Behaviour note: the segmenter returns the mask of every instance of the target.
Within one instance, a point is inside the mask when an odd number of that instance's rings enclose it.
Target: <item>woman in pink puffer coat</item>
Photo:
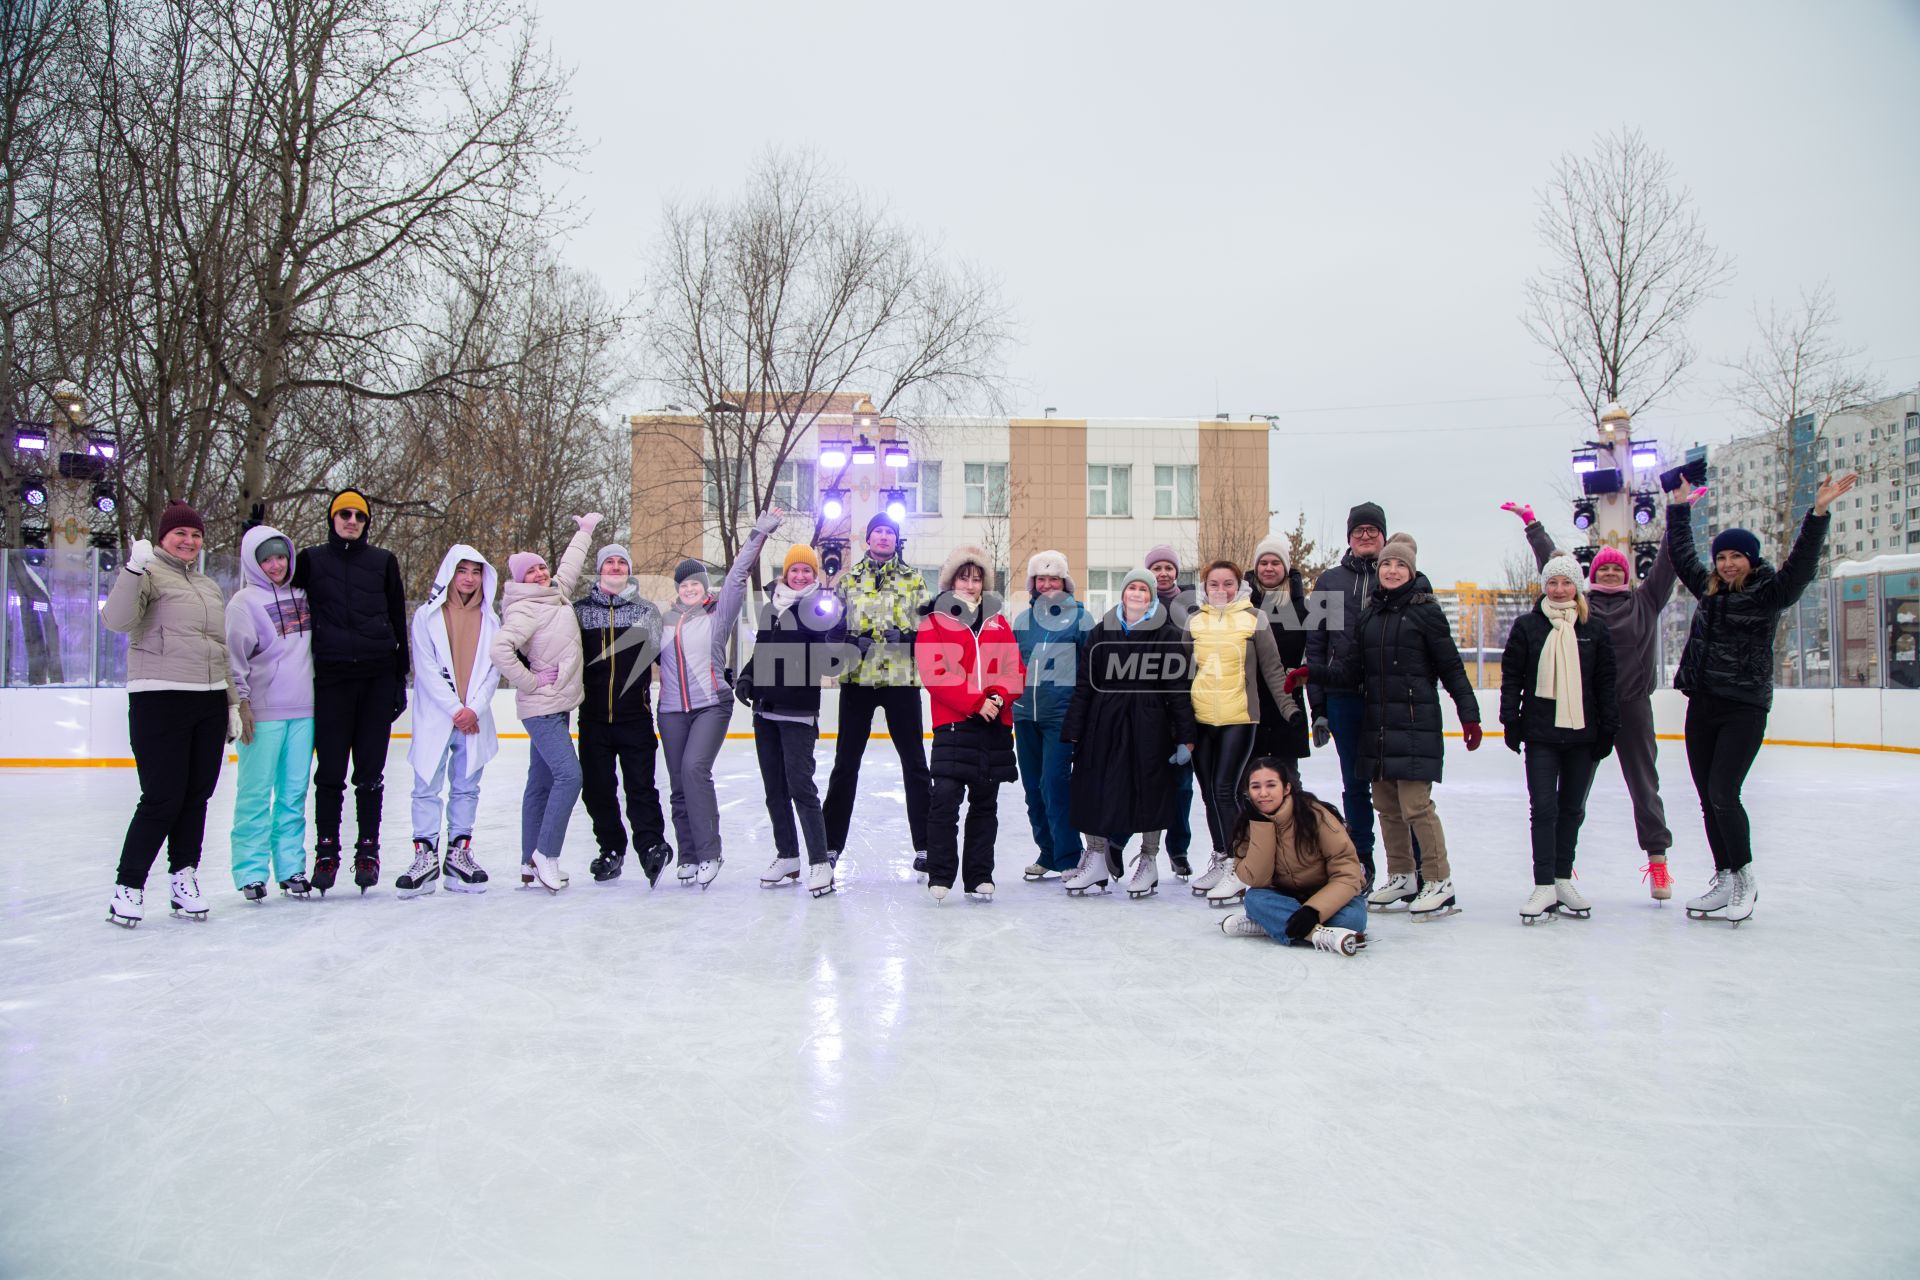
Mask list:
[[[579,581],[593,533],[602,516],[592,513],[574,518],[578,530],[564,552],[557,574],[550,574],[545,559],[532,552],[515,552],[508,561],[512,581],[503,588],[502,620],[489,652],[494,665],[516,692],[516,709],[530,738],[531,751],[522,809],[522,884],[536,882],[554,894],[568,883],[557,862],[571,815],[581,790],[582,774],[569,729],[569,713],[584,700],[581,634],[570,601]]]

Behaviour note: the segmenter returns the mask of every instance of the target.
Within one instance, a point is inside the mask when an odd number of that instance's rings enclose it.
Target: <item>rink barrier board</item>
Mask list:
[[[41,748],[31,756],[0,757],[0,767],[129,767],[132,762],[127,740],[127,695],[123,689],[44,688],[36,689],[0,689],[0,742]],[[1920,691],[1782,689],[1777,691],[1765,744],[1920,754]],[[1660,690],[1654,697],[1658,737],[1667,742],[1681,742],[1686,699],[1673,690]],[[821,737],[837,740],[837,691],[827,690],[822,706]],[[751,712],[735,703],[727,737],[737,740],[751,740]],[[512,690],[504,690],[493,705],[495,724],[517,725]],[[1498,690],[1481,690],[1483,724],[1493,725],[1497,718]],[[1459,737],[1457,718],[1450,703],[1442,706],[1450,737]],[[394,725],[396,739],[411,740],[409,712]],[[868,741],[887,741],[883,727],[877,724]],[[524,731],[501,732],[502,739],[525,740]]]

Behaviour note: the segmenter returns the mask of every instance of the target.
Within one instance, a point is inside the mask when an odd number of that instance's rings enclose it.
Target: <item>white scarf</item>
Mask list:
[[[772,599],[775,616],[784,615],[805,595],[814,589],[812,585],[802,590],[793,589],[783,581],[779,581],[774,584]]]
[[[1539,658],[1535,695],[1555,701],[1555,728],[1582,730],[1585,726],[1582,678],[1575,627],[1578,615],[1578,597],[1563,604],[1543,599],[1542,610],[1551,625],[1551,632]]]

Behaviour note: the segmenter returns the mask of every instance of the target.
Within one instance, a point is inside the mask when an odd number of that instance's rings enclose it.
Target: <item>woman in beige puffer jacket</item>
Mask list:
[[[558,573],[550,575],[545,560],[534,552],[515,552],[508,561],[512,581],[503,589],[502,620],[488,654],[497,670],[516,691],[516,709],[529,735],[531,750],[522,811],[522,883],[536,882],[555,894],[568,882],[557,863],[573,808],[581,790],[582,772],[569,729],[569,713],[583,701],[583,648],[570,599],[580,579],[594,529],[603,518],[596,512],[574,518],[578,529],[562,556]]]
[[[227,659],[225,605],[219,586],[197,568],[205,533],[202,519],[186,502],[171,502],[156,525],[154,541],[136,540],[100,611],[102,626],[129,636],[127,695],[130,743],[139,775],[141,798],[126,832],[108,920],[132,928],[143,918],[143,887],[162,843],[166,844],[171,875],[170,902],[174,909],[203,920],[208,912],[197,883],[207,804],[218,780],[226,744],[239,734],[239,717]]]

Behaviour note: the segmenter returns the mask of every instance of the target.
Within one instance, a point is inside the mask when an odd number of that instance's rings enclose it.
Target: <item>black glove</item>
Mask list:
[[[1503,734],[1506,745],[1516,754],[1522,754],[1523,739],[1519,730],[1512,728],[1507,728]]]
[[[852,641],[862,658],[866,658],[874,643],[874,639],[871,635],[861,634],[854,637]]]
[[[888,644],[903,644],[909,642],[911,634],[899,628],[890,627],[883,630],[881,638]]]
[[[1321,916],[1317,909],[1303,904],[1289,918],[1284,927],[1285,936],[1292,941],[1304,941],[1321,922]]]
[[[755,687],[750,674],[742,674],[734,681],[733,686],[734,695],[741,704],[750,708],[753,706]]]
[[[396,685],[396,691],[394,703],[392,710],[391,722],[396,722],[407,709],[407,686],[403,683]]]
[[[1606,759],[1612,754],[1614,747],[1614,740],[1610,737],[1602,736],[1593,743],[1593,757],[1596,762]]]

